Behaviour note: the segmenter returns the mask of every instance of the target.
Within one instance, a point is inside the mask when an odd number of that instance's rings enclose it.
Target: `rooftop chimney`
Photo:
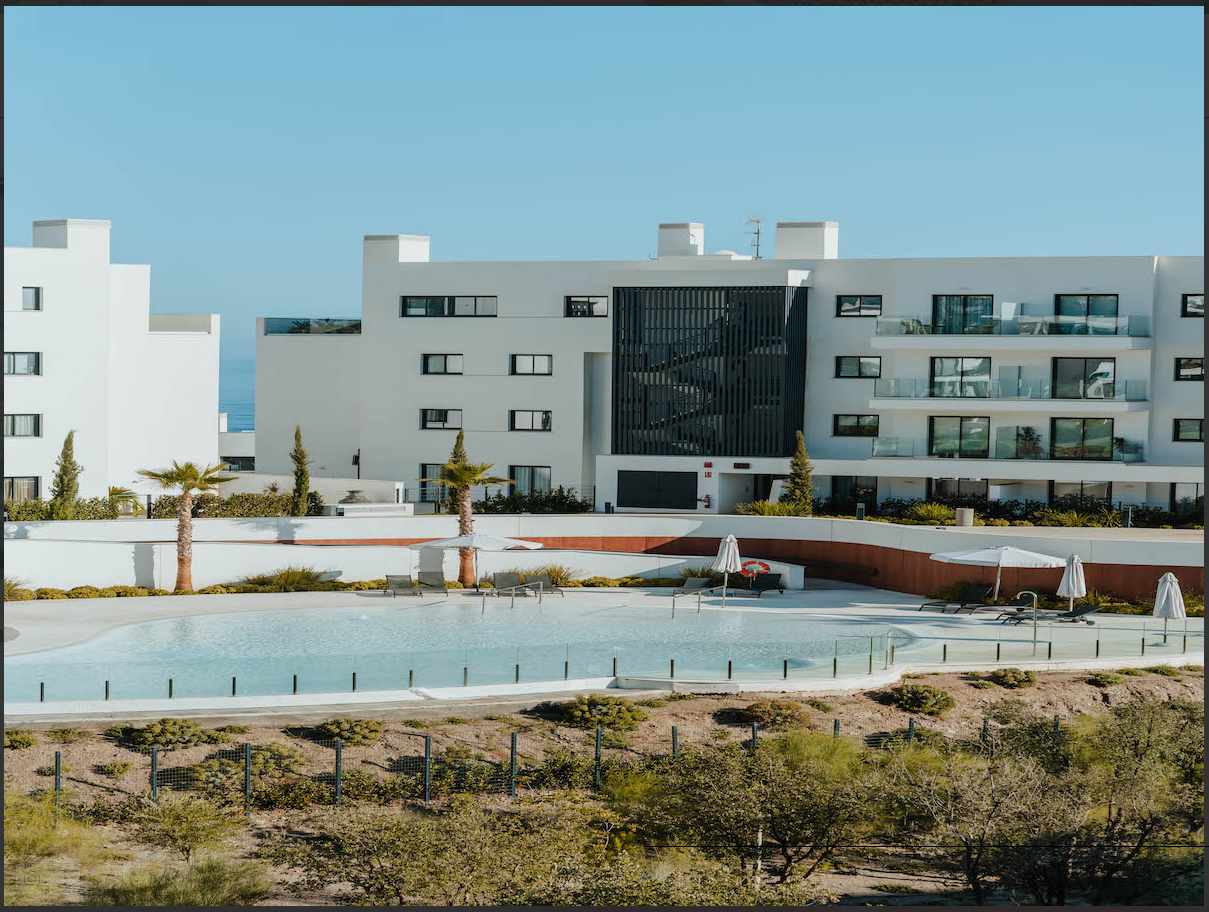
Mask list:
[[[699,223],[663,223],[658,226],[658,242],[657,257],[686,256],[701,256],[704,252],[704,225]]]
[[[838,222],[778,222],[776,226],[775,245],[775,259],[838,259]]]
[[[387,264],[430,261],[429,251],[430,238],[426,236],[394,235],[366,235],[363,240],[363,263]]]

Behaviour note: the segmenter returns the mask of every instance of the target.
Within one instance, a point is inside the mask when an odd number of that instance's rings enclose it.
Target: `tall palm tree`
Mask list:
[[[191,569],[192,549],[192,508],[194,492],[208,492],[217,490],[217,484],[233,480],[235,476],[222,476],[217,473],[228,467],[225,462],[202,468],[191,462],[179,463],[174,460],[172,468],[163,470],[139,470],[137,474],[156,482],[166,489],[180,489],[181,494],[178,512],[177,547],[177,574],[175,591],[192,591]]]
[[[451,488],[458,501],[458,535],[470,535],[473,531],[471,488],[499,484],[515,484],[512,480],[490,475],[489,470],[495,465],[452,461],[442,464],[439,478],[423,478],[418,481],[444,484]],[[476,582],[474,571],[472,549],[459,549],[459,581],[466,587],[474,586]]]

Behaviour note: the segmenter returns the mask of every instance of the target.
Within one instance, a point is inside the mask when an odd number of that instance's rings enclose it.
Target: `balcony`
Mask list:
[[[1148,385],[1146,380],[1115,381],[1102,379],[1059,383],[1056,388],[1048,379],[959,380],[955,378],[931,380],[924,378],[894,379],[875,379],[870,408],[927,411],[942,409],[964,413],[984,412],[992,408],[999,411],[1043,411],[1054,414],[1081,413],[1091,407],[1095,413],[1141,411],[1148,406]]]
[[[361,319],[326,319],[264,318],[264,335],[289,334],[360,334],[362,323]]]
[[[1145,462],[1143,442],[1114,438],[1111,457],[1102,456],[1096,447],[1066,447],[1055,450],[1038,443],[1026,443],[1020,440],[1016,427],[998,427],[995,445],[986,457],[929,453],[928,441],[924,439],[879,436],[871,438],[871,458],[947,459],[958,458],[976,460],[976,464],[985,464],[990,460],[1048,460],[1056,462],[1132,463]]]
[[[1013,317],[985,317],[975,323],[960,325],[927,323],[918,318],[876,318],[876,335],[981,335],[1004,336],[1120,336],[1139,338],[1150,337],[1148,316],[1111,317],[1033,316],[1020,315]]]

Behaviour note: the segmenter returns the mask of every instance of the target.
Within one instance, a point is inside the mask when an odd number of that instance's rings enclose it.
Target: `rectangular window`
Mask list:
[[[608,315],[608,296],[565,296],[565,317],[604,317]]]
[[[1110,482],[1060,482],[1050,481],[1048,487],[1049,505],[1067,509],[1094,508],[1104,506],[1110,506],[1112,501],[1112,486]]]
[[[1056,399],[1113,399],[1115,394],[1115,358],[1052,358],[1052,397]]]
[[[928,479],[926,496],[928,500],[935,498],[953,499],[970,498],[987,499],[989,490],[988,482],[984,480],[948,478]]]
[[[421,482],[420,483],[419,501],[425,503],[437,503],[444,499],[446,489],[444,485],[436,481]],[[440,479],[442,470],[442,464],[421,464],[419,478],[424,479]]]
[[[1203,442],[1203,419],[1182,419],[1176,418],[1174,422],[1173,440],[1179,442]]]
[[[961,398],[967,397],[984,398],[990,395],[991,358],[932,357],[930,369],[930,397]]]
[[[1051,418],[1050,459],[1103,460],[1111,460],[1113,456],[1113,419],[1097,418]]]
[[[834,500],[846,502],[862,502],[871,507],[877,503],[877,476],[833,476],[831,484],[831,495]]]
[[[4,414],[4,437],[41,437],[41,414]]]
[[[547,491],[551,489],[551,466],[517,466],[509,466],[508,477],[514,481],[509,493],[517,493],[527,495],[539,491]]]
[[[227,466],[227,470],[232,471],[255,471],[255,460],[254,456],[221,456],[220,458]]]
[[[836,302],[836,317],[879,317],[882,312],[882,295],[837,295]]]
[[[23,287],[22,292],[22,310],[27,311],[38,311],[42,310],[42,287]]]
[[[16,477],[4,477],[4,489],[3,496],[5,501],[12,500],[21,501],[38,499],[40,494],[40,479],[36,476],[18,476]]]
[[[936,457],[984,458],[989,457],[990,417],[932,416],[929,420],[929,455]]]
[[[442,317],[451,316],[492,317],[497,316],[498,301],[496,296],[400,296],[400,317]]]
[[[1116,334],[1118,310],[1118,294],[1055,294],[1056,331],[1061,334]]]
[[[432,375],[461,375],[463,371],[463,354],[422,354],[422,373]]]
[[[537,431],[552,431],[552,412],[548,410],[511,410],[509,414],[509,430]]]
[[[833,415],[833,436],[847,436],[870,437],[877,436],[879,428],[879,415]]]
[[[1181,317],[1195,317],[1204,318],[1204,312],[1203,305],[1204,293],[1196,294],[1183,294],[1181,297]]]
[[[1195,514],[1203,523],[1204,511],[1204,497],[1203,486],[1198,483],[1171,483],[1169,510],[1174,513]]]
[[[1176,358],[1174,380],[1179,381],[1204,381],[1203,357],[1199,358]]]
[[[462,411],[449,409],[421,409],[421,429],[462,429]]]
[[[512,354],[510,358],[510,374],[515,375],[552,375],[552,355],[546,354]]]
[[[42,371],[41,358],[41,353],[35,352],[4,352],[4,375],[41,375]]]
[[[840,378],[881,378],[881,357],[861,356],[837,356],[836,361],[836,370],[835,377]]]
[[[933,295],[933,306],[932,321],[934,333],[951,334],[993,332],[993,295]]]

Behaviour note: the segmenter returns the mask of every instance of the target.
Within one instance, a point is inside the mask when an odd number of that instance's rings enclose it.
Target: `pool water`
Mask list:
[[[678,607],[674,619],[668,608],[550,598],[540,604],[488,600],[483,613],[477,598],[429,604],[228,613],[161,620],[119,627],[83,644],[5,658],[5,702],[36,702],[44,682],[46,701],[102,699],[107,680],[112,700],[166,698],[171,677],[174,698],[228,696],[234,676],[238,695],[292,694],[296,674],[298,694],[350,692],[355,672],[357,692],[509,683],[530,682],[611,676],[615,657],[618,675],[667,677],[673,659],[676,678],[726,679],[729,661],[734,679],[767,680],[830,669],[834,658],[876,655],[879,666],[891,640],[900,648],[914,637],[884,623],[821,617],[804,612]]]

